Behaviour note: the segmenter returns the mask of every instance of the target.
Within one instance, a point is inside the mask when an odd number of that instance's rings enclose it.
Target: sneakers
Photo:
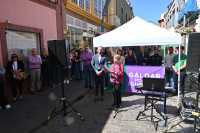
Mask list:
[[[10,103],[9,105],[8,103],[5,107],[5,109],[10,109],[11,107]],[[0,109],[3,109],[2,105],[1,107],[0,105]]]
[[[5,107],[6,109],[10,109],[11,107],[10,103],[9,105],[8,103]]]

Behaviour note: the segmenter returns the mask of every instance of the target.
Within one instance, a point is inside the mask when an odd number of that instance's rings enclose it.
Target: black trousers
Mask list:
[[[8,103],[5,97],[4,92],[4,83],[0,81],[0,106],[4,107],[4,106],[8,104]]]
[[[17,93],[19,89],[19,94],[22,95],[22,94],[23,80],[18,80],[14,78],[12,80],[11,78],[11,83],[12,95],[13,97],[17,97]]]
[[[114,88],[113,95],[114,101],[114,105],[119,106],[121,105],[121,100],[122,102],[121,97],[121,88],[120,90],[121,86],[122,85],[119,85],[113,84],[113,90]]]
[[[184,94],[185,90],[185,83],[186,73],[184,72],[180,72],[180,92],[183,96],[184,98],[184,96],[185,92]],[[177,92],[178,92],[178,75],[174,72],[173,76],[174,78],[174,85]]]
[[[50,85],[50,80],[49,77],[51,76],[48,76],[48,73],[42,73],[42,87],[49,87]]]
[[[104,78],[104,73],[100,76],[95,75],[95,90],[96,88],[95,92],[95,96],[98,96],[99,94],[99,90],[100,88],[101,96],[104,96],[104,80],[105,76]]]

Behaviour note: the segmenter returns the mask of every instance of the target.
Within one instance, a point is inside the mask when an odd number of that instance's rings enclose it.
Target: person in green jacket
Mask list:
[[[181,46],[180,55],[180,62],[179,59],[179,52],[176,52],[178,53],[174,56],[173,61],[173,65],[174,75],[173,73],[174,77],[173,75],[174,79],[174,86],[176,90],[177,93],[178,91],[178,75],[180,75],[180,89],[181,93],[183,96],[184,98],[184,86],[186,74],[186,61],[187,57],[185,53],[184,54],[185,49],[184,46]],[[178,51],[179,51],[179,48],[175,49]],[[179,72],[180,69],[180,74]]]

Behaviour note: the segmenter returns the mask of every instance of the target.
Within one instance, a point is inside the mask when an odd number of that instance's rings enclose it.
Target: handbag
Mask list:
[[[14,74],[16,79],[21,80],[26,79],[26,75],[25,72],[15,71]]]

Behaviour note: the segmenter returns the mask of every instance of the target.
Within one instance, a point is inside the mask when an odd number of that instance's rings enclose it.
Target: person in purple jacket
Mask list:
[[[88,86],[91,90],[92,86],[92,69],[91,62],[93,55],[92,51],[90,50],[88,46],[86,46],[84,50],[81,54],[81,59],[83,63],[83,71],[85,83],[85,88],[88,88]]]
[[[38,91],[40,91],[41,79],[40,80],[41,74],[41,67],[42,61],[40,55],[38,55],[36,50],[34,47],[31,51],[31,54],[28,59],[29,63],[29,67],[31,76],[31,91],[33,91],[33,92],[37,90]]]

